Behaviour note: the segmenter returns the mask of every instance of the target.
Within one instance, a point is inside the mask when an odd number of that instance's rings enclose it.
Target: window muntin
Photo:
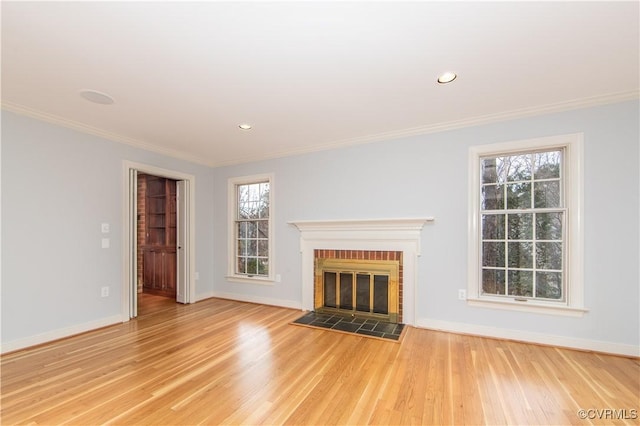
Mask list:
[[[255,182],[241,183],[235,185],[236,203],[234,228],[235,240],[235,274],[250,277],[269,277],[270,243],[270,234],[269,229],[271,184],[269,179]]]
[[[564,148],[483,156],[479,157],[480,181],[480,282],[479,295],[489,296],[562,302],[566,302],[566,234],[565,230],[566,212],[563,187],[563,170]]]

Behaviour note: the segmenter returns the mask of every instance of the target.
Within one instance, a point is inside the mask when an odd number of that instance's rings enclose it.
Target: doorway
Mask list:
[[[144,293],[176,300],[177,275],[177,180],[143,173],[137,173],[137,283],[138,301],[138,309],[143,300],[149,300],[139,296]]]
[[[123,168],[125,186],[124,191],[124,254],[122,312],[123,322],[138,316],[139,290],[145,291],[145,281],[149,293],[168,297],[180,303],[195,303],[195,289],[193,273],[195,269],[195,229],[194,212],[195,198],[192,194],[195,186],[195,177],[178,172],[126,161]],[[139,175],[144,176],[145,184],[151,183],[151,193],[144,193],[144,214],[146,222],[144,228],[138,227],[142,211],[139,202]],[[155,267],[139,269],[139,257],[143,259],[141,263],[155,264]],[[154,205],[151,209],[146,209],[147,201]],[[140,244],[142,237],[144,244]]]

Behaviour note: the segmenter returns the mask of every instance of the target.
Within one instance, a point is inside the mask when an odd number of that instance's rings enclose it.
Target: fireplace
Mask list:
[[[302,221],[288,222],[300,229],[300,239],[302,286],[302,309],[309,311],[316,310],[321,300],[324,305],[324,294],[318,296],[316,287],[317,275],[316,264],[318,259],[365,260],[386,260],[398,261],[398,272],[397,299],[397,321],[410,325],[415,324],[415,304],[417,284],[417,258],[420,254],[421,231],[425,223],[433,221],[433,218],[402,218],[397,219],[330,220],[326,221]],[[362,272],[362,262],[343,262],[339,267],[337,273],[341,271],[354,274],[356,294],[354,297],[352,286],[351,293],[357,304],[357,273]],[[373,278],[374,294],[369,296],[372,305],[376,305],[375,298],[375,275],[382,275],[375,269],[369,283]],[[361,297],[364,298],[365,291],[361,289]],[[336,292],[340,293],[340,287],[336,286]],[[337,265],[329,263],[330,269]],[[345,293],[349,293],[348,284]],[[369,312],[375,316],[378,312]],[[336,274],[336,280],[341,279]],[[361,278],[363,284],[366,278]]]
[[[402,291],[402,252],[396,251],[341,250],[314,250],[315,261],[314,276],[314,311],[324,313],[340,313],[362,318],[381,320],[395,323],[402,322],[402,300],[400,296]]]

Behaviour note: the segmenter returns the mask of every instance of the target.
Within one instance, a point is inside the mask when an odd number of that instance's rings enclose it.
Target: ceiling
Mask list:
[[[565,109],[639,98],[639,2],[626,2],[241,2],[2,2],[2,106],[6,109],[199,163],[220,166],[440,130]],[[79,95],[86,88],[109,94],[115,101],[112,105],[93,104]],[[444,71],[455,71],[459,77],[448,85],[437,84],[436,78]],[[238,129],[240,123],[251,123],[252,130]]]

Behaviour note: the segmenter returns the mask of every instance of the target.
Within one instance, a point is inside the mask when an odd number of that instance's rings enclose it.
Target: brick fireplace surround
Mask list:
[[[385,257],[400,257],[400,259],[385,259],[387,260],[402,260],[402,286],[400,302],[402,309],[402,323],[414,326],[415,320],[415,305],[417,282],[417,258],[420,254],[421,231],[425,223],[433,221],[433,218],[403,218],[397,219],[332,220],[326,221],[302,221],[288,222],[300,229],[300,248],[302,256],[302,309],[310,311],[314,310],[314,280],[315,258],[319,257],[342,256],[346,259],[373,257],[381,260]]]

